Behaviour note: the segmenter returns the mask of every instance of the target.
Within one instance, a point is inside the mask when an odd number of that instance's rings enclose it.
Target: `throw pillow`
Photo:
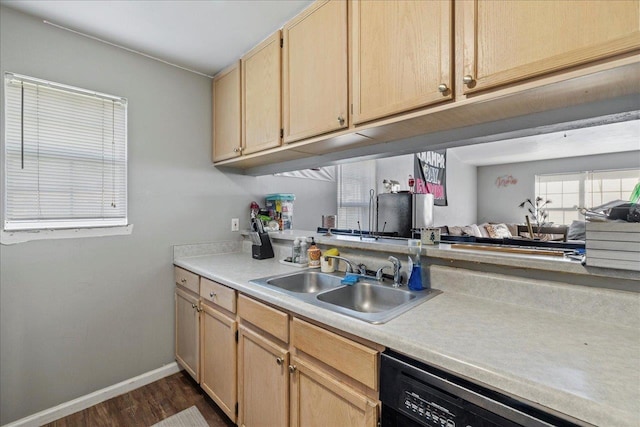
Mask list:
[[[488,223],[484,223],[478,226],[482,235],[482,237],[487,238],[491,237],[487,231],[486,226],[490,224]]]
[[[462,235],[465,236],[482,237],[479,227],[475,224],[465,226],[461,227]]]
[[[448,227],[449,233],[449,235],[456,236],[462,236],[462,227],[458,226],[450,226]]]
[[[475,237],[483,237],[482,233],[478,225],[474,224],[469,225],[472,229]]]
[[[513,237],[506,225],[502,223],[498,224],[488,224],[486,227],[487,232],[491,238],[506,238]]]

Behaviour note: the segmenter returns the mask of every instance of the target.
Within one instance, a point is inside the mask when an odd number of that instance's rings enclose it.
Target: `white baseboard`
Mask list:
[[[173,362],[159,368],[121,382],[51,408],[47,409],[5,425],[4,427],[37,427],[51,422],[85,409],[114,397],[118,396],[146,385],[165,377],[177,373],[181,369],[177,363]]]

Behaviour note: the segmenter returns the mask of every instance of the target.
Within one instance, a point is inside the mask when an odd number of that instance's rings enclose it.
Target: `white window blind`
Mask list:
[[[375,160],[370,160],[344,164],[337,167],[338,186],[338,228],[345,229],[358,229],[358,220],[362,230],[368,230],[370,227],[375,229],[375,224],[369,224],[369,214],[370,190],[375,189],[376,175],[376,164]]]
[[[23,76],[5,73],[5,147],[4,230],[20,230],[119,226],[127,224],[127,99],[120,98]]]

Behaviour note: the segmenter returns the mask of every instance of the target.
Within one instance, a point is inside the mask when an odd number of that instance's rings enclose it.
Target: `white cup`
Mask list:
[[[336,271],[336,265],[337,261],[336,260],[332,258],[327,258],[323,256],[321,258],[321,272],[331,273]]]

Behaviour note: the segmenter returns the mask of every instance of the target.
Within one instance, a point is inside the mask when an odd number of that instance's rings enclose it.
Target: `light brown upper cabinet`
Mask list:
[[[352,3],[350,27],[351,45],[353,122],[360,123],[447,100],[452,98],[452,1],[389,1],[356,1]]]
[[[463,12],[463,62],[465,93],[501,86],[562,69],[627,52],[640,47],[640,2],[606,0],[592,1],[472,0],[456,2]]]
[[[294,19],[286,24],[283,29],[283,96],[284,142],[291,142],[348,127],[347,24],[347,2],[340,0],[319,0]]]
[[[240,61],[237,63],[221,72],[214,77],[212,85],[213,95],[213,141],[212,158],[214,162],[229,159],[241,155],[241,84]]]
[[[242,128],[243,154],[248,154],[271,148],[281,146],[281,31],[279,30],[265,40],[241,58],[242,84]]]

